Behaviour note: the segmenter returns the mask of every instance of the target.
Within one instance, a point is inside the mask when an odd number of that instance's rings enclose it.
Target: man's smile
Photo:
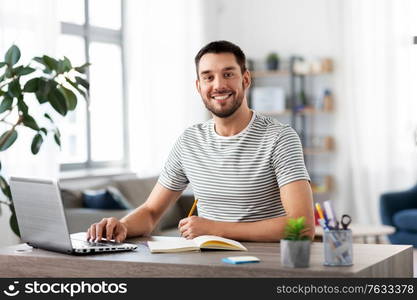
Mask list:
[[[216,100],[222,102],[226,101],[229,98],[234,94],[231,92],[227,92],[229,93],[215,94],[211,96],[211,99]]]

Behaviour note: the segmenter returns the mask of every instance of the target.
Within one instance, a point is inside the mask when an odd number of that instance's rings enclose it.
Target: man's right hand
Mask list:
[[[87,231],[86,237],[87,241],[99,241],[103,238],[105,238],[109,241],[114,239],[115,241],[119,243],[125,240],[127,236],[127,229],[126,225],[121,222],[117,219],[113,217],[108,218],[103,218],[100,222],[92,224]]]

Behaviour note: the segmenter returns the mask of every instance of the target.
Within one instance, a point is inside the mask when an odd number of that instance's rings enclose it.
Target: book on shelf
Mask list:
[[[148,246],[152,254],[153,253],[169,253],[176,252],[199,251],[202,249],[230,250],[241,251],[247,251],[247,248],[240,243],[234,240],[212,235],[203,235],[190,240],[180,237],[176,238],[172,238],[156,241],[148,241]]]

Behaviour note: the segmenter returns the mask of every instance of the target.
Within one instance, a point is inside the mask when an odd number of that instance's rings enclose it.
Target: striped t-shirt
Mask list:
[[[252,119],[246,128],[236,135],[227,137],[221,136],[216,133],[212,119],[204,123],[197,124],[185,130],[176,142],[165,164],[158,181],[162,185],[171,190],[179,191],[184,190],[190,182],[195,195],[198,200],[198,216],[217,221],[240,222],[256,221],[286,215],[280,196],[280,187],[297,180],[310,180],[304,163],[302,147],[298,135],[292,128],[273,119],[253,112]]]

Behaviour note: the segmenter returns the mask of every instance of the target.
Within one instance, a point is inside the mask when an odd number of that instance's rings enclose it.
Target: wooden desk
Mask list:
[[[147,247],[145,238],[137,238],[129,241],[139,243],[138,249],[133,252],[112,253],[84,256],[75,256],[51,252],[39,249],[33,249],[32,252],[18,253],[14,250],[24,247],[24,244],[0,248],[0,277],[251,277],[394,277],[413,277],[413,254],[411,246],[393,245],[354,244],[353,248],[354,256],[354,265],[349,267],[329,267],[323,266],[323,244],[313,242],[311,256],[310,267],[303,269],[294,269],[281,266],[280,259],[280,248],[278,243],[242,243],[248,248],[249,252],[219,251],[210,251],[179,253],[151,254]],[[237,265],[225,264],[221,260],[224,256],[254,255],[261,259],[260,263]],[[155,240],[170,237],[152,237]]]

